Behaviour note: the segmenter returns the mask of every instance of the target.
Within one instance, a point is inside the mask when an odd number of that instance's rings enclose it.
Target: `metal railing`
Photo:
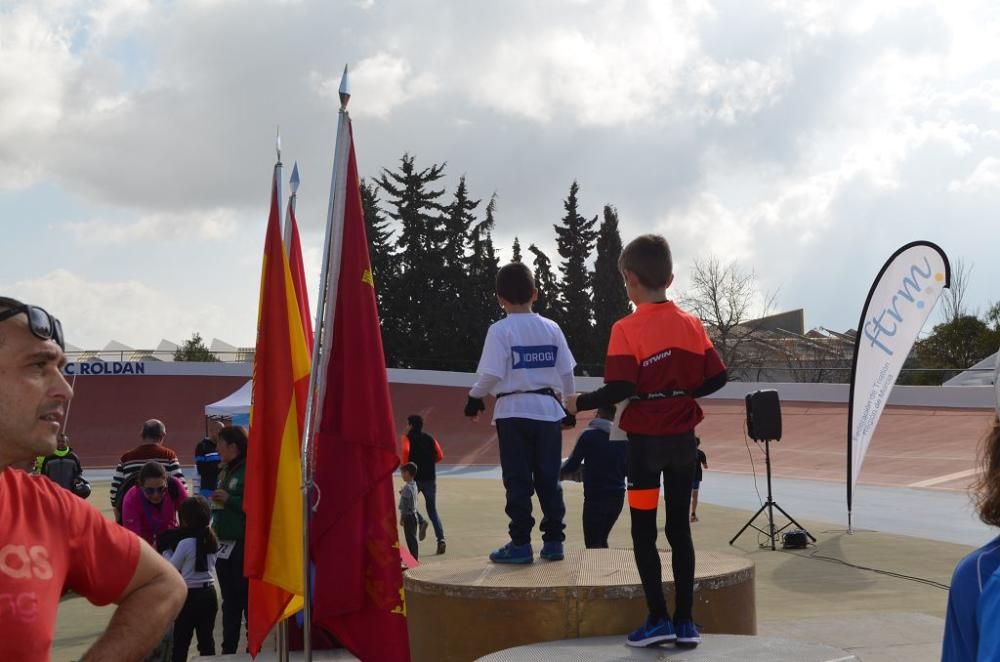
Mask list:
[[[799,382],[848,383],[852,369],[839,361],[837,365],[790,366],[781,364],[763,363],[736,367],[730,371],[732,379],[740,381],[775,382]],[[101,362],[174,361],[174,352],[151,350],[81,350],[66,352],[67,360],[71,362]],[[477,366],[477,360],[454,359],[442,357],[432,358],[421,357],[390,359],[388,367],[461,372],[474,372]],[[934,368],[908,367],[901,370],[897,383],[911,383],[915,380],[942,382],[960,373],[992,373],[995,368],[974,368],[970,367]],[[254,348],[242,348],[236,351],[224,351],[210,352],[217,361],[227,363],[252,363],[254,356]],[[579,376],[602,376],[604,363],[578,363],[577,372]]]

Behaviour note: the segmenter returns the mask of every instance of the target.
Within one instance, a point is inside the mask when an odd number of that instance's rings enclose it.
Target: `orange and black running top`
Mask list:
[[[604,381],[635,383],[637,399],[631,400],[620,419],[620,428],[629,433],[649,435],[672,435],[691,431],[705,416],[692,395],[681,395],[677,392],[692,393],[708,380],[725,373],[726,369],[698,317],[679,309],[672,301],[640,304],[636,311],[613,324],[605,365]]]

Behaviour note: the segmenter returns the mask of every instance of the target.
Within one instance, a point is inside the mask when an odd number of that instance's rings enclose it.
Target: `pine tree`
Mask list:
[[[470,258],[468,279],[471,285],[469,300],[472,304],[468,312],[467,336],[471,343],[470,349],[467,354],[470,370],[474,370],[488,327],[500,318],[501,312],[495,297],[495,288],[496,276],[499,269],[499,260],[492,239],[492,231],[495,226],[496,194],[494,193],[486,208],[486,218],[470,230],[470,242],[473,250]]]
[[[560,323],[563,318],[558,295],[558,284],[552,270],[551,261],[548,256],[532,243],[528,249],[534,256],[534,275],[538,296],[533,308],[534,312]]]
[[[479,350],[469,332],[476,310],[477,285],[469,262],[475,258],[475,246],[472,257],[468,255],[468,248],[473,239],[472,228],[475,218],[472,214],[481,201],[469,199],[465,176],[462,176],[455,191],[452,203],[445,207],[439,256],[440,261],[435,298],[436,305],[446,314],[431,316],[426,319],[427,329],[432,342],[427,354],[440,369],[457,370],[470,369],[467,364],[469,355]]]
[[[218,362],[219,360],[204,343],[203,339],[199,333],[194,333],[191,339],[187,340],[175,352],[173,360],[177,362]]]
[[[396,307],[394,296],[397,278],[396,257],[392,242],[392,231],[379,206],[378,187],[375,183],[362,180],[360,186],[366,232],[382,332],[384,350],[387,366],[395,367],[397,358],[390,350],[399,346],[397,318],[395,314]]]
[[[562,273],[560,296],[562,318],[560,322],[568,343],[575,356],[587,357],[592,354],[590,349],[593,345],[593,306],[591,294],[591,276],[586,263],[591,254],[597,234],[595,228],[597,217],[587,220],[578,211],[578,184],[574,180],[564,204],[565,214],[561,225],[555,225],[558,254],[565,259],[559,266]]]
[[[419,171],[415,166],[415,157],[403,154],[398,172],[392,172],[384,168],[377,182],[388,197],[387,203],[393,211],[390,216],[400,224],[401,230],[396,242],[398,278],[393,294],[394,318],[397,325],[395,346],[387,349],[388,353],[398,357],[397,365],[401,367],[424,368],[430,366],[425,358],[432,350],[433,344],[444,342],[442,338],[432,338],[425,323],[428,317],[435,314],[436,288],[440,281],[442,220],[440,214],[443,206],[437,201],[444,193],[444,189],[431,189],[431,185],[443,177],[445,164],[434,164]]]
[[[604,210],[604,217],[599,230],[596,245],[596,258],[593,279],[593,297],[595,330],[591,356],[587,358],[587,362],[603,366],[603,354],[607,347],[612,324],[630,312],[628,297],[618,263],[622,248],[617,210],[612,205],[605,205]]]
[[[512,262],[520,263],[522,261],[522,257],[521,248],[519,240],[517,236],[515,236],[512,248]]]

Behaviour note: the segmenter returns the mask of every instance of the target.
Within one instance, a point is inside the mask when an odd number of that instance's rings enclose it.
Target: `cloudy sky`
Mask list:
[[[302,176],[299,209],[310,275],[317,280],[336,121],[336,88],[345,62],[353,69],[351,108],[362,175],[374,175],[409,151],[422,165],[447,161],[450,188],[463,173],[476,197],[499,194],[497,238],[506,259],[513,236],[549,249],[570,181],[579,180],[583,212],[593,216],[609,201],[619,208],[624,238],[651,231],[664,233],[674,245],[680,288],[692,258],[713,254],[755,268],[764,289],[779,291],[779,308],[805,308],[807,327],[854,328],[873,275],[892,251],[912,239],[930,239],[973,266],[968,296],[973,308],[1000,298],[997,218],[1000,177],[1000,6],[993,2],[801,0],[742,1],[508,0],[503,2],[412,0],[0,0],[0,292],[43,305],[63,319],[71,344],[98,349],[113,338],[135,347],[152,347],[165,337],[179,343],[196,331],[240,345],[252,345],[275,127],[280,124],[286,164],[298,160]]]

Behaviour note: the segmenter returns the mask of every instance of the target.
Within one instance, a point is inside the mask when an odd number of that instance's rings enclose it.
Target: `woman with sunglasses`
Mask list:
[[[141,467],[136,484],[126,493],[123,503],[123,525],[156,548],[158,539],[165,531],[177,528],[177,508],[188,496],[186,489],[180,481],[172,476],[168,476],[163,466],[154,460]]]

